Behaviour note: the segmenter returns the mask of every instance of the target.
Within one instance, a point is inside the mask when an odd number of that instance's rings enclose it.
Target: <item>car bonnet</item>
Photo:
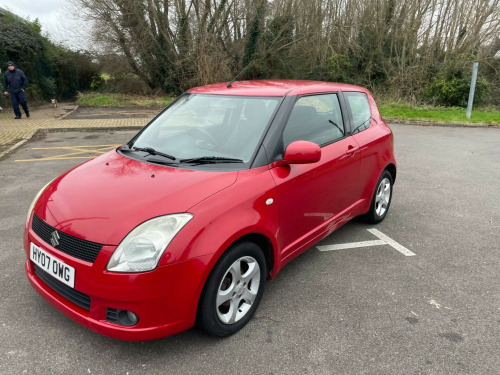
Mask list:
[[[75,167],[54,180],[41,195],[33,210],[37,216],[55,229],[80,238],[106,245],[117,245],[135,227],[148,219],[167,214],[185,212],[204,199],[233,184],[237,177],[237,172],[206,171],[179,169],[147,163],[124,157],[113,151]]]

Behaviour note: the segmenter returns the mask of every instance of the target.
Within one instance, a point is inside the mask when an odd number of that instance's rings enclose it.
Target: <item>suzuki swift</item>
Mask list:
[[[392,133],[383,121],[371,94],[362,87],[324,82],[279,80],[216,84],[194,88],[182,95],[156,117],[125,145],[73,168],[53,180],[38,193],[30,206],[25,229],[26,273],[33,288],[55,307],[75,321],[99,333],[124,340],[146,340],[171,335],[197,325],[210,334],[222,337],[238,332],[252,318],[261,300],[267,279],[272,279],[285,264],[353,218],[362,215],[372,223],[380,222],[388,214],[396,172]]]

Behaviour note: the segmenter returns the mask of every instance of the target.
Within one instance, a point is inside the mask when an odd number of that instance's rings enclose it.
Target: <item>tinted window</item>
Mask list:
[[[320,95],[305,96],[299,99],[295,104],[283,134],[283,144],[285,149],[292,141],[299,140],[311,141],[321,146],[332,142],[343,137],[345,133],[341,110],[338,98],[336,94],[324,94]]]
[[[350,92],[345,94],[347,101],[348,105],[352,114],[353,120],[353,133],[357,133],[366,129],[370,126],[371,122],[371,114],[369,102],[367,97],[365,93],[357,92]]]

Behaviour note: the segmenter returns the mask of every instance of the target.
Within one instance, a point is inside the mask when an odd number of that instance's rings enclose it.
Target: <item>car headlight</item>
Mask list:
[[[147,221],[139,225],[128,234],[115,250],[107,266],[107,271],[118,272],[143,272],[153,270],[157,265],[167,246],[175,236],[194,216],[190,214],[184,213],[182,214],[175,214],[158,217]]]
[[[30,219],[36,203],[43,192],[55,179],[56,178],[54,178],[41,188],[35,196],[29,207],[27,216],[26,221],[26,225],[28,225]]]

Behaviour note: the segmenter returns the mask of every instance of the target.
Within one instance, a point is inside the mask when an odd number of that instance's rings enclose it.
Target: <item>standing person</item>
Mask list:
[[[27,98],[25,92],[24,92],[28,85],[28,81],[24,72],[16,68],[14,63],[11,61],[7,61],[7,70],[4,75],[3,82],[4,94],[8,96],[9,92],[7,90],[8,88],[10,92],[11,100],[12,104],[15,115],[15,119],[21,119],[21,112],[18,105],[21,105],[25,113],[28,118],[30,117],[29,110],[27,104]]]

